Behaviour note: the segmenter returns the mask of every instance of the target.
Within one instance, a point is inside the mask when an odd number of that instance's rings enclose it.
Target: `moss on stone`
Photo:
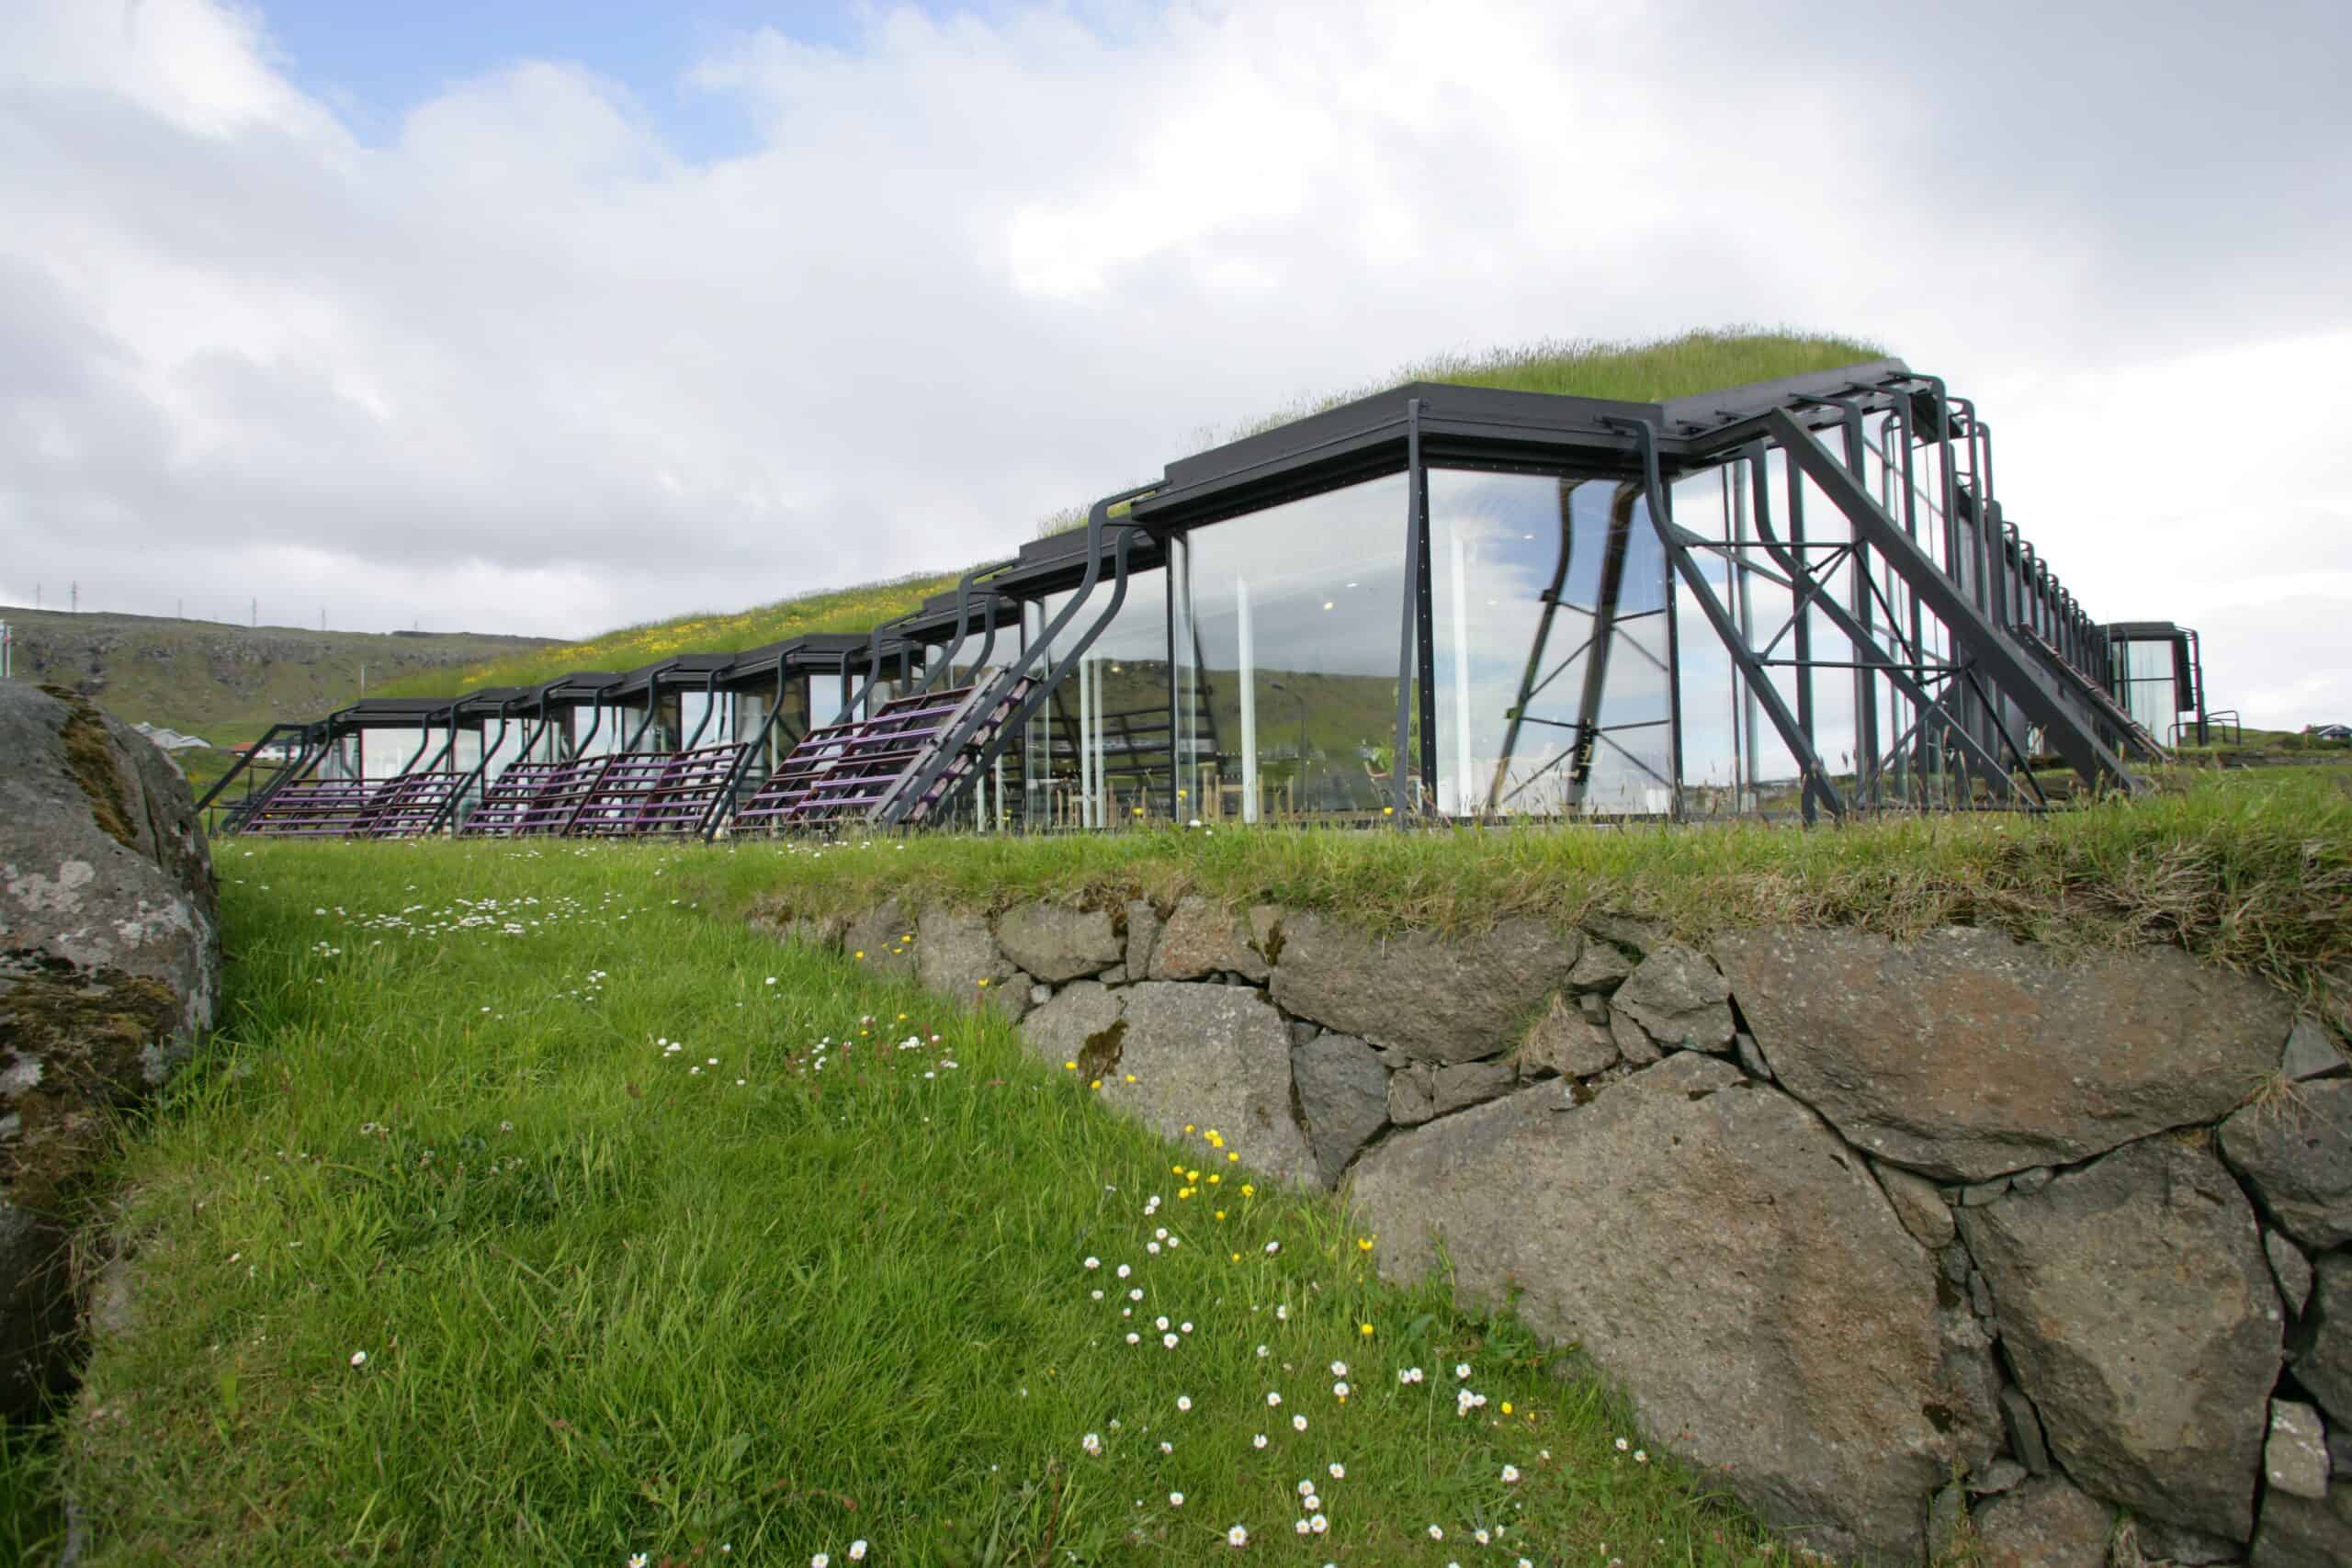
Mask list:
[[[89,800],[96,824],[116,840],[134,850],[139,846],[130,816],[130,799],[113,753],[113,745],[103,713],[87,699],[64,688],[46,685],[40,689],[65,705],[69,713],[60,731],[69,773]]]
[[[110,969],[85,977],[54,963],[13,977],[0,996],[0,1060],[11,1054],[40,1063],[40,1081],[15,1096],[6,1108],[19,1117],[18,1134],[0,1148],[0,1177],[9,1201],[35,1213],[56,1213],[102,1148],[106,1109],[134,1097],[143,1086],[143,1054],[175,1030],[182,1010],[168,987],[159,981]]]

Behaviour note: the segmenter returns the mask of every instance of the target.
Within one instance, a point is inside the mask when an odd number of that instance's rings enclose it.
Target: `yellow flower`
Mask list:
[[[1200,1179],[1201,1173],[1197,1168],[1185,1173],[1185,1177],[1188,1181],[1197,1182]]]
[[[1383,816],[1394,816],[1394,806],[1383,807]]]
[[[1131,1084],[1138,1081],[1136,1075],[1130,1074],[1125,1076],[1125,1082]]]
[[[854,954],[854,958],[861,960],[865,959],[865,954],[863,950],[857,950]]]
[[[1501,1413],[1507,1416],[1512,1414],[1513,1406],[1510,1401],[1504,1401],[1501,1404]]]
[[[1176,1175],[1181,1178],[1183,1174],[1183,1167],[1181,1164],[1171,1167],[1171,1173]]]
[[[1254,1195],[1254,1185],[1246,1183],[1239,1189],[1246,1198]]]
[[[1221,1176],[1213,1172],[1206,1179],[1208,1184],[1213,1185],[1219,1184],[1221,1180]]]
[[[1238,1153],[1228,1153],[1227,1157],[1229,1162],[1238,1162]]]
[[[1374,1250],[1374,1241],[1371,1237],[1360,1238],[1357,1244],[1361,1251],[1368,1253]]]
[[[1364,1337],[1372,1337],[1375,1331],[1373,1325],[1369,1323],[1360,1324],[1360,1334]]]
[[[1219,1210],[1215,1212],[1215,1218],[1219,1221],[1223,1221],[1227,1216],[1227,1212],[1223,1210]]]
[[[986,978],[980,978],[977,983],[978,987],[985,988],[990,984],[989,980]]]
[[[1066,1070],[1075,1071],[1078,1065],[1074,1060],[1067,1060],[1064,1065]]]
[[[1238,1264],[1241,1259],[1241,1256],[1238,1252],[1235,1252],[1230,1255],[1230,1260]]]
[[[902,1012],[897,1015],[899,1021],[904,1021],[908,1020],[909,1015]]]
[[[1102,1087],[1102,1081],[1098,1079],[1091,1081],[1090,1089],[1095,1090],[1100,1090]]]
[[[1193,1132],[1194,1128],[1193,1124],[1186,1124],[1183,1131],[1188,1134]]]

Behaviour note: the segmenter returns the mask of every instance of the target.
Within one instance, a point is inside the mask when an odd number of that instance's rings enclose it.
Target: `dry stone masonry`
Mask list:
[[[2147,1563],[2300,1568],[2352,1563],[2352,1067],[2334,1032],[2268,987],[2164,948],[2067,958],[1986,930],[1942,929],[1905,945],[1857,930],[1738,931],[1694,947],[1637,919],[1600,914],[1577,929],[1517,918],[1472,935],[1375,937],[1329,915],[1186,899],[1090,909],[1032,901],[993,915],[885,905],[857,921],[763,917],[765,928],[1006,1015],[1047,1063],[1076,1063],[1112,1105],[1165,1133],[1214,1123],[1269,1177],[1346,1192],[1393,1280],[1417,1279],[1446,1258],[1460,1298],[1516,1310],[1554,1345],[1576,1348],[1631,1396],[1655,1441],[1726,1484],[1763,1517],[1819,1551],[1857,1562],[1970,1561],[1995,1568],[2139,1568]]]
[[[151,1094],[176,1067],[212,1020],[220,970],[216,885],[186,779],[153,743],[74,694],[0,681],[0,1416],[28,1416],[69,1378],[77,1310],[66,1245],[88,1177],[102,1153],[108,1110]]]

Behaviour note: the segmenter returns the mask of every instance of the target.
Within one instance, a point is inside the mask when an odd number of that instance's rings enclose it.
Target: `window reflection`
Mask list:
[[[2168,640],[2131,640],[2121,644],[2126,711],[2142,728],[2161,739],[2168,739],[2178,712],[2195,705],[2177,682],[2175,643]]]
[[[1665,562],[1638,485],[1613,479],[1434,469],[1430,476],[1433,693],[1437,724],[1438,810],[1448,815],[1664,814],[1673,809],[1670,678]]]
[[[1408,479],[1400,473],[1197,529],[1172,552],[1176,608],[1176,722],[1181,816],[1253,822],[1282,817],[1378,814],[1391,800],[1403,591]],[[1407,758],[1408,784],[1419,788],[1415,759]]]
[[[1036,828],[1130,826],[1164,819],[1170,797],[1174,757],[1170,722],[1166,573],[1155,570],[1131,573],[1119,612],[1060,680],[1023,736],[1021,781],[1026,821]],[[1111,584],[1100,582],[1049,650],[1055,671],[1110,602]],[[1047,596],[1037,607],[1037,626],[1050,626],[1073,597],[1065,592]]]

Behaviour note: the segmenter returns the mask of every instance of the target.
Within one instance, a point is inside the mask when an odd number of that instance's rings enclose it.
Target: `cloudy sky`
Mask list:
[[[1438,352],[1556,336],[1641,336],[1730,322],[1787,323],[1871,337],[1974,397],[1996,430],[2007,505],[2098,616],[2178,619],[2204,629],[2212,696],[2260,723],[2352,717],[2352,9],[2339,4],[1894,6],[1491,3],[846,5],[596,0],[0,0],[0,604],[80,592],[85,607],[294,623],[570,633],[975,559],[1028,537],[1038,516],[1156,472],[1203,433]]]

